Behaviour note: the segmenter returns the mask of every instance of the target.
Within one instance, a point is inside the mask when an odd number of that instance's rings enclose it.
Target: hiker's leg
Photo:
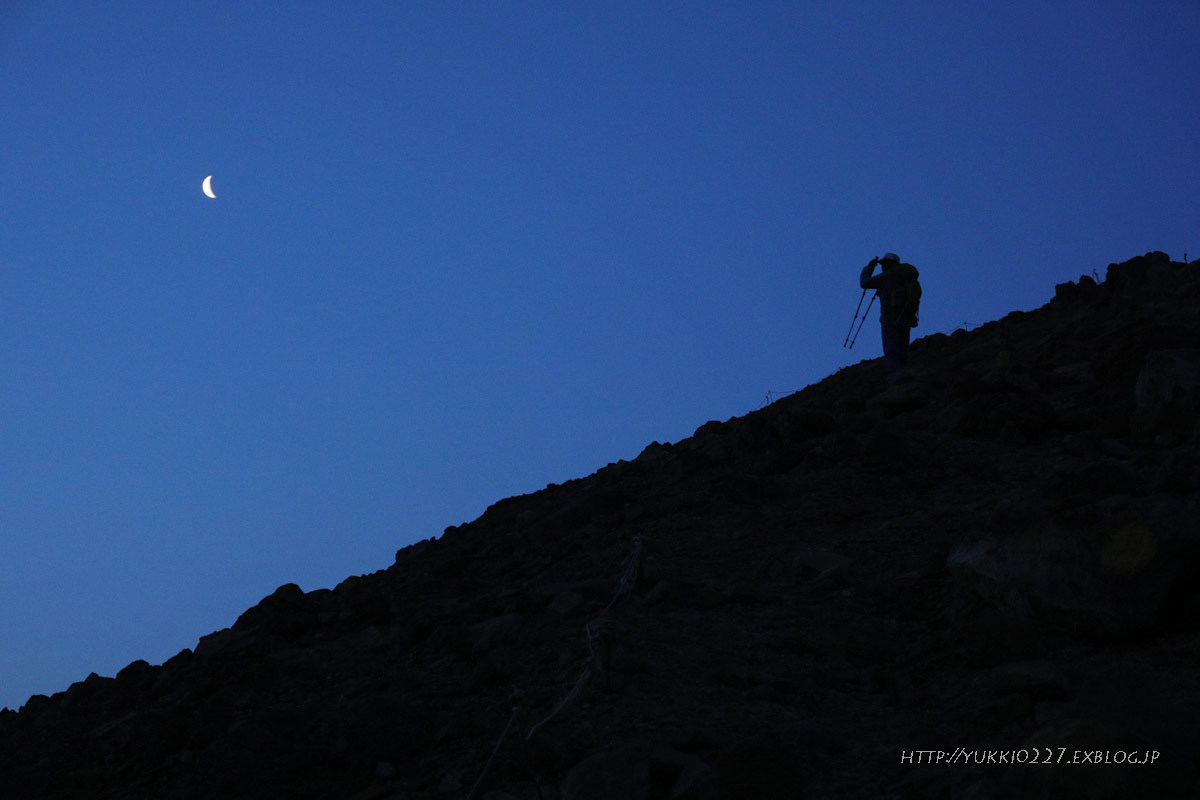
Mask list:
[[[901,319],[896,321],[896,361],[898,368],[902,368],[908,365],[908,354],[911,332],[911,327],[908,323],[907,319]]]
[[[881,323],[884,368],[888,373],[893,372],[903,366],[904,354],[901,349],[903,345],[899,333],[898,327],[894,321],[884,319]]]

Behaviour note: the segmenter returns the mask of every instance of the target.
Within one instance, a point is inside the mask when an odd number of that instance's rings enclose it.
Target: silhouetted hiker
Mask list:
[[[875,258],[861,271],[860,284],[863,289],[876,289],[881,308],[881,326],[885,369],[890,373],[904,367],[908,360],[908,350],[911,328],[916,327],[921,292],[918,269],[909,264],[901,263],[897,254],[888,252],[881,258]],[[873,277],[874,267],[881,264],[882,273]]]

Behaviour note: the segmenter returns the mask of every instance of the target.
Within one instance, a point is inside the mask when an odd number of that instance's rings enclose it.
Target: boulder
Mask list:
[[[245,632],[255,628],[262,628],[274,634],[292,638],[316,626],[315,604],[310,596],[306,595],[296,583],[289,583],[279,587],[270,595],[262,599],[257,605],[243,613],[237,620],[232,627],[235,632]]]
[[[561,785],[562,800],[609,800],[616,797],[625,800],[716,800],[716,773],[704,760],[696,756],[679,752],[665,745],[652,746],[633,744],[608,749],[591,755],[574,766],[566,775]]]
[[[587,757],[569,770],[563,780],[560,789],[563,800],[607,800],[611,798],[626,798],[630,800],[651,800],[650,762],[645,748],[637,746],[625,746],[599,752]]]
[[[555,614],[561,616],[569,615],[583,604],[584,600],[583,596],[577,592],[571,591],[562,591],[555,595],[549,604],[549,609]]]
[[[924,407],[932,402],[938,390],[938,380],[935,374],[925,369],[914,367],[907,367],[893,375],[887,388],[865,403],[870,413],[887,417],[891,417]]]
[[[471,631],[475,637],[474,652],[480,652],[489,649],[498,644],[511,638],[522,626],[525,618],[519,613],[513,612],[491,618],[471,626]]]
[[[784,444],[792,444],[833,433],[838,427],[837,420],[833,413],[825,409],[809,406],[793,406],[781,410],[772,416],[771,425],[778,440]]]
[[[1092,463],[1080,466],[1061,467],[1052,472],[1043,485],[1043,491],[1049,496],[1059,498],[1082,497],[1097,499],[1124,494],[1136,494],[1140,483],[1137,473],[1129,465],[1107,460],[1098,460]]]
[[[780,743],[764,739],[738,741],[722,749],[713,760],[715,791],[716,798],[754,798],[758,800],[798,800],[804,797],[807,771],[801,754],[784,747]]]
[[[1170,266],[1170,258],[1165,253],[1154,251],[1119,264],[1110,264],[1107,270],[1105,283],[1113,293],[1129,297],[1137,294],[1151,282],[1151,278],[1158,276],[1162,269]]]
[[[1091,525],[1066,528],[1052,518],[1014,532],[987,534],[960,544],[950,554],[946,563],[957,580],[1017,622],[1039,624],[1080,634],[1123,639],[1139,636],[1164,624],[1172,614],[1171,601],[1179,600],[1200,575],[1200,534],[1186,505],[1173,497],[1161,495],[1147,498],[1116,497],[1097,504]]]
[[[1052,662],[1044,660],[1031,660],[1005,664],[993,670],[996,694],[1001,695],[1017,694],[1027,696],[1034,700],[1066,701],[1072,697],[1067,687],[1067,682],[1061,670]]]
[[[1142,439],[1164,434],[1177,436],[1193,441],[1200,432],[1200,349],[1151,350],[1147,355],[1135,387],[1136,408],[1132,424],[1134,434]]]
[[[250,655],[258,655],[266,653],[269,649],[263,638],[250,631],[239,631],[228,627],[201,637],[198,642],[194,652],[195,659],[201,662]]]
[[[821,581],[826,580],[837,582],[845,582],[851,570],[852,560],[843,555],[823,548],[803,548],[795,553],[791,562],[791,572],[799,577]]]
[[[1061,424],[1055,412],[1046,399],[1037,394],[1012,392],[1007,394],[973,393],[952,407],[944,417],[944,424],[949,431],[958,435],[995,441],[1014,441],[1024,444],[1025,440],[1040,441],[1051,435]]]
[[[889,419],[905,412],[925,407],[931,403],[935,390],[933,384],[922,381],[913,381],[909,382],[897,382],[867,402],[868,410]]]

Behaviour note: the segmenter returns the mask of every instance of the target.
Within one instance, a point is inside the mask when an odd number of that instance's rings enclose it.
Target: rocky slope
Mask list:
[[[136,661],[113,678],[93,676],[52,697],[34,696],[19,712],[0,713],[0,796],[7,798],[291,798],[553,800],[693,798],[1196,798],[1200,750],[1200,456],[1200,269],[1152,253],[1109,268],[1105,282],[1064,283],[1046,306],[948,336],[936,334],[914,342],[911,368],[889,379],[876,360],[856,365],[745,417],[705,424],[684,442],[650,445],[636,460],[611,464],[588,477],[498,502],[477,520],[402,550],[388,569],[309,594],[290,584],[159,667]]]

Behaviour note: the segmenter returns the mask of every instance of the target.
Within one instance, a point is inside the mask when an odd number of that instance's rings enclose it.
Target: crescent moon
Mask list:
[[[203,191],[206,196],[215,200],[216,196],[211,187],[212,174],[204,179],[202,186]]]

